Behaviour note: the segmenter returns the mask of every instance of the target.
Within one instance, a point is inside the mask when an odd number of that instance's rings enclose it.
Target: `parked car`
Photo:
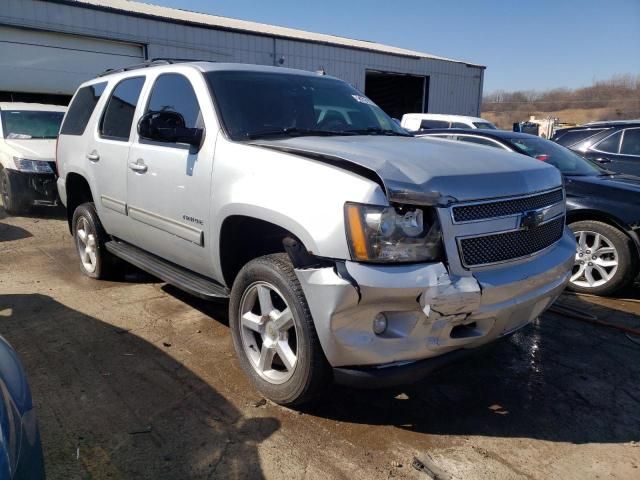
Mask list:
[[[558,168],[564,176],[567,202],[567,222],[578,242],[576,257],[569,288],[575,291],[604,295],[608,295],[630,284],[638,274],[638,261],[640,254],[640,177],[614,173],[553,142],[528,134],[503,131],[462,131],[440,130],[427,133],[428,138],[437,137],[494,147],[534,157]]]
[[[422,130],[445,128],[482,129],[488,129],[493,130],[498,128],[493,123],[478,117],[474,117],[458,115],[432,114],[426,113],[412,113],[403,115],[401,122],[401,126],[407,130],[415,132]]]
[[[153,62],[109,73],[79,86],[63,122],[58,144],[58,187],[79,255],[81,271],[92,278],[104,278],[115,268],[114,258],[123,259],[188,292],[209,299],[229,298],[229,324],[240,365],[263,395],[281,404],[299,404],[318,394],[331,379],[354,385],[379,386],[416,381],[434,368],[526,326],[554,301],[568,282],[576,241],[566,227],[561,174],[554,167],[511,153],[482,151],[462,145],[417,139],[410,136],[369,99],[342,80],[297,70],[241,64]]]
[[[57,194],[55,174],[55,143],[66,107],[31,103],[16,103],[0,102],[0,194],[6,212],[14,214],[22,212],[34,205],[56,206],[57,202]]]
[[[598,162],[610,170],[617,172],[640,176],[640,120],[627,121],[593,122],[585,125],[557,130],[551,140],[556,142],[577,152],[584,157]]]
[[[38,425],[30,391],[26,376],[17,354],[4,338],[0,336],[0,479],[13,480],[44,480],[45,476],[43,455]]]

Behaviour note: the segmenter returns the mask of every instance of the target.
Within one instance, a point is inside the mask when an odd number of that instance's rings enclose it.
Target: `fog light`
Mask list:
[[[380,313],[375,316],[375,317],[373,321],[373,330],[376,335],[380,335],[380,334],[384,333],[387,328],[387,323],[388,325],[387,319],[385,315],[381,313]]]

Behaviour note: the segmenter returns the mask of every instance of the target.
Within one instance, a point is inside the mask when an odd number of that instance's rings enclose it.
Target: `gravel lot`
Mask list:
[[[420,384],[395,390],[361,391],[332,387],[320,401],[298,412],[266,402],[252,389],[236,363],[227,324],[226,304],[205,304],[132,268],[121,282],[96,282],[81,275],[63,212],[43,210],[26,217],[7,217],[0,208],[0,333],[18,349],[28,373],[39,415],[49,479],[169,479],[214,478],[330,479],[431,478],[410,465],[416,456],[446,479],[640,478],[640,347],[619,330],[549,313],[532,325],[484,355],[436,374]],[[615,300],[564,294],[560,302],[613,324],[640,329],[640,289],[638,285]]]

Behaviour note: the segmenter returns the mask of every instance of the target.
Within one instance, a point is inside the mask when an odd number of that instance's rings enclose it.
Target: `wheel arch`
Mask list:
[[[76,208],[80,205],[87,202],[94,202],[94,197],[90,185],[86,178],[82,175],[74,172],[71,172],[66,175],[65,181],[67,200],[66,210],[67,212],[67,219],[70,233],[72,229],[72,224],[73,214]]]
[[[294,264],[300,259],[295,257],[295,251],[314,259],[308,243],[304,241],[306,231],[301,234],[297,229],[284,226],[252,215],[234,214],[228,216],[223,220],[219,231],[218,246],[218,255],[222,277],[226,285],[230,287],[241,268],[250,261],[261,256],[277,253],[288,253]]]

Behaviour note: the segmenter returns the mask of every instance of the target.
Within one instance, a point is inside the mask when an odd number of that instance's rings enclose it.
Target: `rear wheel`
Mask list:
[[[575,261],[569,285],[569,289],[583,293],[590,293],[598,295],[608,295],[628,285],[634,278],[636,274],[636,262],[632,252],[632,242],[622,231],[606,223],[595,221],[580,221],[568,225],[576,237],[577,247]]]
[[[239,273],[232,288],[230,306],[230,323],[235,349],[242,367],[259,391],[266,397],[279,404],[292,405],[304,403],[318,394],[331,378],[331,371],[320,345],[312,318],[305,298],[288,256],[284,254],[274,254],[252,260]]]
[[[26,211],[28,206],[20,197],[19,192],[16,191],[14,184],[13,184],[8,170],[0,167],[0,193],[5,211],[10,214],[17,214]]]
[[[101,224],[93,203],[89,202],[78,206],[74,212],[72,222],[73,234],[80,262],[81,271],[86,275],[92,278],[101,279],[111,278],[116,270],[117,262],[115,257],[106,250],[105,243],[110,239]]]

